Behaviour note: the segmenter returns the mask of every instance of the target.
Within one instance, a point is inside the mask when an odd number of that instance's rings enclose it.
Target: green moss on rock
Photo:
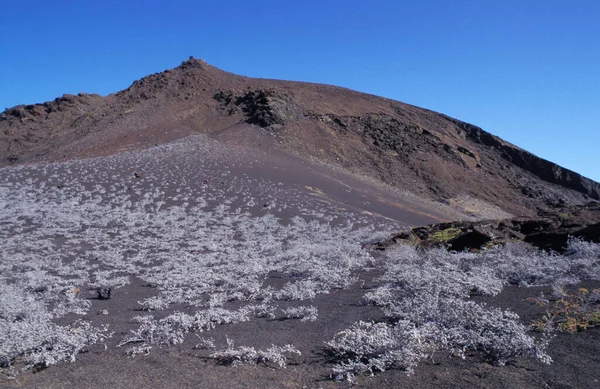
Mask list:
[[[462,234],[462,232],[459,228],[453,227],[451,227],[440,231],[438,231],[431,235],[431,239],[436,242],[447,242],[458,237]]]

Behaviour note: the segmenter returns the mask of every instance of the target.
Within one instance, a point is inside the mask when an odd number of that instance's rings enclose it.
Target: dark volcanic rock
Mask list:
[[[98,287],[96,291],[97,293],[97,299],[102,300],[109,300],[111,297],[112,288],[110,287]]]
[[[524,241],[544,250],[552,250],[558,252],[563,252],[570,238],[579,238],[587,241],[600,242],[600,208],[598,202],[592,202],[583,206],[566,208],[554,214],[547,213],[544,219],[525,220],[521,219],[492,220],[473,222],[461,222],[443,223],[414,228],[410,231],[405,231],[395,234],[387,240],[373,244],[372,248],[383,250],[395,244],[404,243],[426,247],[442,246],[454,251],[461,251],[465,250],[476,251],[497,244],[502,244],[509,241]]]
[[[544,159],[538,157],[526,151],[511,145],[488,133],[476,126],[448,117],[449,120],[460,128],[466,131],[467,137],[471,140],[477,143],[496,148],[500,151],[502,158],[521,168],[530,172],[545,181],[566,187],[585,194],[596,200],[600,199],[600,184],[587,178]]]
[[[302,115],[302,109],[292,102],[290,97],[272,90],[252,90],[244,93],[239,93],[220,91],[213,96],[214,99],[222,104],[222,111],[227,114],[230,115],[240,111],[247,117],[246,122],[250,124],[254,124],[261,127],[269,127],[275,125],[282,125],[291,120],[296,119]]]

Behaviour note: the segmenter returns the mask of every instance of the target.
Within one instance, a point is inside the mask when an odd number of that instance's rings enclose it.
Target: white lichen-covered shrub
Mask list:
[[[417,330],[414,324],[408,321],[400,321],[394,325],[389,324],[359,321],[349,328],[337,334],[332,341],[325,343],[330,354],[341,361],[333,369],[336,380],[345,379],[352,382],[357,374],[372,374],[377,371],[381,372],[393,367],[403,369],[410,373],[417,363],[433,350],[434,345],[429,343],[427,339],[421,331]]]
[[[312,306],[302,306],[292,307],[282,310],[282,311],[286,318],[291,319],[301,319],[301,321],[316,321],[318,317],[318,311],[317,307],[310,305]]]
[[[449,252],[443,249],[419,250],[413,247],[403,246],[388,250],[377,263],[383,274],[375,280],[380,284],[364,296],[364,302],[381,307],[391,323],[358,323],[337,335],[326,347],[340,360],[334,370],[336,377],[353,380],[355,375],[383,371],[393,366],[409,371],[422,359],[435,352],[444,351],[463,357],[468,353],[479,355],[485,360],[501,365],[517,357],[531,357],[543,363],[550,363],[551,359],[547,352],[551,336],[547,334],[537,338],[515,313],[472,301],[470,297],[475,294],[494,295],[500,293],[506,284],[526,286],[541,285],[561,285],[568,282],[574,283],[587,279],[600,279],[600,245],[571,239],[565,255],[541,252],[525,244],[510,244],[477,254],[462,252]],[[411,344],[410,339],[419,339]]]
[[[568,242],[567,247],[564,253],[565,256],[571,259],[588,260],[600,260],[600,244],[592,242],[587,242],[582,239],[578,238],[570,238]]]
[[[162,319],[156,320],[151,315],[147,316],[139,316],[134,319],[141,324],[140,327],[134,330],[120,342],[119,347],[132,343],[138,343],[149,346],[154,345],[158,346],[179,344],[183,342],[186,334],[190,332],[201,332],[210,330],[218,325],[239,323],[250,320],[253,311],[253,307],[244,307],[234,311],[228,310],[221,308],[211,308],[191,314],[181,312],[177,312]]]
[[[72,362],[80,351],[94,344],[101,343],[111,335],[105,327],[100,328],[92,326],[89,322],[78,320],[70,325],[63,326],[56,324],[52,321],[52,315],[46,308],[45,304],[33,295],[23,293],[19,288],[9,285],[0,285],[0,367],[9,369],[9,374],[16,372],[11,368],[16,362],[22,370],[34,367],[47,367],[63,361]]]
[[[212,353],[210,357],[215,359],[220,363],[235,366],[245,364],[254,365],[261,364],[278,366],[280,368],[285,368],[288,362],[286,355],[294,354],[300,356],[301,352],[292,345],[278,346],[274,345],[266,350],[256,350],[254,347],[240,346],[236,348],[234,343],[231,339],[227,339],[228,346],[225,350]]]
[[[545,286],[575,284],[582,280],[593,279],[600,279],[600,244],[584,242],[578,239],[569,239],[565,255],[537,250],[533,247],[524,243],[511,243],[488,250],[477,257],[478,266],[484,266],[490,269],[500,279],[511,284],[525,286]]]
[[[27,367],[40,366],[48,367],[63,361],[74,362],[77,354],[89,346],[99,343],[103,343],[106,338],[112,336],[112,333],[108,333],[108,327],[93,327],[89,322],[83,321],[78,321],[68,326],[58,326],[52,329],[46,338],[32,350],[24,354],[24,359],[27,363]]]
[[[216,347],[215,343],[213,338],[210,338],[202,337],[196,334],[197,339],[198,337],[198,342],[194,348],[197,349],[215,349]]]
[[[314,299],[318,293],[328,293],[328,288],[325,288],[315,281],[308,279],[310,280],[304,280],[286,283],[281,289],[274,293],[274,297],[279,300],[303,300]]]

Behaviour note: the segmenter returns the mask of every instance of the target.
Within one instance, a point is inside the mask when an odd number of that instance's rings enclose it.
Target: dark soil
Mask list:
[[[358,284],[351,289],[334,291],[330,294],[319,296],[309,303],[319,307],[319,319],[313,323],[296,320],[263,319],[232,325],[224,325],[202,335],[213,338],[218,347],[225,347],[227,336],[239,345],[252,346],[261,349],[293,342],[303,355],[291,357],[286,369],[266,366],[224,366],[209,357],[210,350],[194,349],[193,335],[181,346],[155,349],[148,355],[129,357],[110,343],[109,351],[97,346],[78,356],[76,363],[59,365],[34,373],[24,373],[15,381],[0,381],[3,387],[52,388],[121,388],[142,387],[165,388],[175,387],[188,388],[335,388],[348,387],[348,383],[339,383],[330,378],[332,362],[325,353],[324,342],[331,340],[334,335],[358,320],[385,320],[379,308],[361,305],[361,297],[367,291]],[[476,354],[469,355],[463,360],[440,352],[420,364],[413,375],[394,369],[371,376],[359,377],[354,387],[380,388],[596,388],[600,379],[600,328],[573,334],[557,334],[549,349],[554,362],[549,366],[527,359],[514,360],[505,366],[495,366],[484,361]],[[543,310],[526,299],[550,290],[542,288],[507,287],[500,295],[493,298],[475,298],[480,302],[514,311],[527,323],[543,314]],[[144,288],[138,284],[126,288],[114,299],[94,302],[93,312],[108,309],[110,316],[96,315],[95,323],[115,323],[114,330],[126,332],[129,323],[119,323],[123,308],[129,300],[135,301],[135,289]],[[600,281],[581,284],[589,288],[599,288]],[[362,275],[368,282],[371,276],[367,273]]]

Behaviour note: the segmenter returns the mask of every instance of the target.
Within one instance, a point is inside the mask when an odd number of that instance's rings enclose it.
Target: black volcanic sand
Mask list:
[[[107,350],[101,345],[92,346],[87,352],[78,355],[75,363],[64,363],[36,372],[24,372],[15,380],[0,379],[1,387],[49,388],[341,388],[349,385],[333,381],[330,375],[333,362],[324,353],[324,343],[359,320],[380,320],[385,318],[379,308],[361,305],[361,297],[374,286],[372,272],[360,273],[361,280],[348,290],[332,290],[300,305],[313,305],[319,308],[318,320],[314,322],[261,318],[237,324],[219,326],[198,336],[213,337],[218,349],[226,347],[226,336],[240,345],[264,349],[273,345],[294,344],[303,354],[291,358],[286,369],[258,366],[224,366],[209,358],[210,350],[194,349],[198,341],[192,333],[183,344],[171,347],[153,348],[149,355],[129,357],[116,344],[139,324],[130,321],[139,308],[138,301],[157,293],[155,289],[145,286],[141,280],[133,279],[132,283],[114,291],[112,300],[91,299],[92,307],[84,318],[96,325],[108,323],[115,336],[107,341]],[[270,211],[283,220],[299,214],[307,218],[335,210],[336,217],[353,217],[360,223],[382,223],[392,228],[430,223],[451,218],[439,210],[431,210],[399,195],[320,165],[314,165],[284,154],[269,155],[265,152],[211,144],[210,148],[199,147],[195,159],[206,177],[191,183],[216,196],[228,197],[240,191],[240,185],[252,184],[253,197],[261,200],[251,209],[256,216]],[[355,386],[370,388],[471,388],[589,388],[600,387],[600,330],[593,329],[586,332],[570,335],[559,334],[549,348],[555,363],[549,366],[530,360],[518,360],[504,367],[491,366],[472,354],[464,360],[439,353],[418,365],[413,376],[407,376],[403,371],[393,370],[370,377],[359,377]],[[507,287],[498,297],[482,299],[492,305],[512,309],[528,322],[543,312],[525,299],[539,294],[544,289]],[[151,172],[128,165],[117,171],[111,172],[134,184],[144,186],[144,181],[157,179]],[[272,274],[265,282],[280,286],[285,281],[281,275]],[[171,307],[165,311],[152,312],[158,319],[184,307]],[[169,187],[169,177],[163,177],[162,185],[175,193],[177,188]],[[172,168],[173,177],[185,179],[185,173]],[[95,185],[95,176],[81,177],[90,186]],[[67,316],[58,320],[59,325],[71,322],[75,317]],[[161,147],[155,151],[158,165],[168,161],[161,161]],[[279,308],[300,304],[279,301]],[[600,287],[600,281],[585,286]],[[288,208],[278,209],[282,204],[289,204]],[[236,308],[234,302],[224,308]],[[177,166],[177,159],[167,162]],[[107,310],[109,315],[102,315],[101,310]],[[96,168],[103,169],[101,160]],[[200,143],[209,141],[200,137]]]
[[[338,209],[346,209],[359,213],[370,214],[390,219],[409,225],[421,225],[450,220],[454,216],[449,209],[437,209],[431,204],[416,200],[408,194],[402,194],[371,182],[367,182],[351,175],[344,171],[316,162],[312,162],[284,151],[274,146],[275,138],[266,131],[260,131],[247,124],[239,124],[210,135],[241,150],[247,150],[251,147],[253,158],[259,157],[249,166],[240,165],[231,167],[234,175],[244,175],[267,178],[275,182],[279,181],[291,187],[309,191],[309,195],[314,196]]]
[[[53,388],[168,388],[172,387],[193,388],[341,388],[350,385],[330,380],[331,362],[323,352],[324,343],[357,320],[376,320],[384,318],[378,308],[360,305],[361,296],[369,289],[369,281],[363,286],[319,296],[310,303],[320,308],[317,322],[302,322],[298,320],[259,319],[243,323],[219,326],[213,330],[198,335],[213,338],[218,347],[225,347],[226,336],[240,344],[264,349],[273,344],[284,344],[291,341],[303,354],[290,358],[288,367],[284,369],[262,366],[223,366],[208,357],[209,351],[195,349],[193,334],[183,345],[152,350],[149,355],[128,357],[118,350],[105,351],[101,346],[92,347],[90,351],[79,355],[74,364],[62,364],[34,373],[24,373],[15,381],[3,381],[4,387]],[[394,370],[358,378],[355,387],[378,388],[597,388],[600,377],[600,329],[593,329],[574,334],[557,334],[550,347],[550,354],[555,361],[549,366],[527,359],[515,360],[505,366],[495,366],[482,361],[477,355],[468,355],[465,360],[439,352],[417,366],[414,375],[408,376],[402,371]],[[526,323],[544,312],[526,299],[551,290],[543,288],[528,288],[508,287],[497,297],[481,299],[491,305],[514,310]],[[118,295],[112,300],[94,302],[94,309],[108,309],[111,315],[92,318],[95,322],[119,323],[119,302],[130,297]],[[582,286],[600,288],[600,282],[586,282]],[[123,330],[127,327],[127,322],[118,327]],[[362,278],[370,279],[368,272]]]

